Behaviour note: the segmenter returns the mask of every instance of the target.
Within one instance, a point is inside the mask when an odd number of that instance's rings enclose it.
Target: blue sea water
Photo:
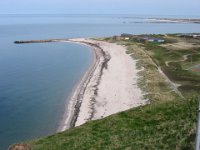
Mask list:
[[[0,150],[6,149],[10,144],[43,136],[55,133],[65,110],[65,104],[73,88],[90,64],[92,58],[91,50],[86,46],[69,43],[51,43],[27,44],[17,45],[13,43],[16,40],[28,40],[37,39],[60,38],[95,37],[117,35],[123,33],[132,33],[136,34],[149,33],[157,33],[200,32],[200,24],[194,24],[158,23],[146,23],[144,19],[148,16],[106,15],[0,15]]]
[[[14,42],[7,39],[3,43],[4,38],[0,38],[1,42],[0,59],[0,146],[2,150],[9,144],[36,137],[47,135],[55,132],[58,126],[65,108],[65,103],[73,87],[81,76],[83,74],[90,64],[91,58],[91,53],[88,47],[80,45],[68,43],[55,43],[33,44],[29,44],[17,45],[12,43]]]

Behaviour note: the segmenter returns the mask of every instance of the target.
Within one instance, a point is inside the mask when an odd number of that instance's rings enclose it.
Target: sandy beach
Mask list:
[[[137,74],[139,70],[136,69],[136,60],[132,59],[130,55],[126,54],[126,47],[112,43],[102,41],[98,41],[89,39],[71,39],[67,42],[75,42],[81,44],[87,45],[91,47],[93,51],[93,61],[90,67],[83,77],[71,96],[67,111],[65,114],[64,119],[58,131],[63,131],[71,127],[78,126],[83,124],[88,121],[103,118],[112,114],[145,104],[145,100],[143,100],[143,93],[137,85],[138,76]]]

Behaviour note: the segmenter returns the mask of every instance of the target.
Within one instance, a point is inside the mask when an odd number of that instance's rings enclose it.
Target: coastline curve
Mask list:
[[[67,105],[67,109],[64,114],[63,119],[61,122],[57,131],[60,132],[65,131],[65,130],[76,126],[76,122],[79,114],[84,94],[86,92],[86,88],[88,88],[88,85],[91,79],[94,75],[94,72],[97,78],[95,80],[96,84],[92,87],[90,87],[90,90],[94,93],[89,95],[91,95],[90,99],[94,102],[90,106],[92,111],[89,113],[91,114],[88,120],[92,120],[94,113],[94,109],[92,105],[93,104],[95,104],[95,98],[97,94],[98,86],[101,76],[102,76],[103,68],[106,68],[106,65],[110,58],[110,56],[103,51],[101,47],[98,46],[98,44],[91,43],[88,41],[84,39],[70,39],[68,40],[58,40],[58,42],[68,42],[80,44],[85,45],[91,48],[92,49],[93,59],[92,57],[92,62],[89,68],[83,76],[75,87],[69,99],[69,103]]]

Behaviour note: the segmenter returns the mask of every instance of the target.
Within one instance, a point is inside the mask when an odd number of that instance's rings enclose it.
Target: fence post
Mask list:
[[[200,150],[200,100],[199,98],[199,102],[198,115],[198,121],[197,125],[196,138],[196,145],[195,150]]]

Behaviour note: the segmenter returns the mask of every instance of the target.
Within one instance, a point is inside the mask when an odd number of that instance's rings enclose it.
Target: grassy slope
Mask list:
[[[196,98],[193,99],[181,101],[182,100],[164,102],[160,103],[156,103],[140,107],[116,114],[101,120],[93,121],[89,122],[82,126],[57,134],[44,138],[38,140],[32,141],[28,143],[33,150],[50,150],[83,149],[194,149],[195,133],[197,110],[198,102]]]
[[[57,134],[25,143],[34,150],[46,150],[87,149],[194,149],[195,136],[198,101],[195,96],[191,96],[191,92],[188,92],[186,99],[182,100],[177,96],[175,92],[170,89],[169,85],[167,85],[164,78],[158,72],[155,63],[162,67],[166,67],[164,61],[181,59],[183,54],[188,53],[184,51],[170,51],[156,44],[145,44],[136,43],[133,41],[118,41],[118,43],[128,46],[128,52],[131,56],[138,60],[137,67],[146,69],[140,71],[140,77],[138,84],[146,94],[144,97],[149,100],[151,104],[119,113],[103,119],[89,122],[79,127]],[[176,72],[172,74],[173,76],[184,71],[183,69],[176,70]],[[175,65],[171,64],[168,69],[175,67]],[[189,74],[191,78],[195,79],[196,76]],[[195,95],[199,89],[194,92]]]
[[[179,89],[183,94],[188,93],[194,92],[198,94],[199,92],[200,94],[200,75],[192,71],[187,69],[191,66],[191,56],[192,58],[192,65],[195,64],[199,64],[200,62],[199,53],[200,55],[200,48],[182,49],[184,50],[178,49],[180,50],[173,50],[165,48],[153,43],[148,43],[144,45],[147,51],[155,61],[162,69],[169,78],[174,82],[182,84],[179,88]],[[178,61],[169,63],[169,66],[166,66],[165,62],[169,60],[172,61]],[[180,61],[182,60],[184,55],[188,55],[187,59],[184,61]]]

